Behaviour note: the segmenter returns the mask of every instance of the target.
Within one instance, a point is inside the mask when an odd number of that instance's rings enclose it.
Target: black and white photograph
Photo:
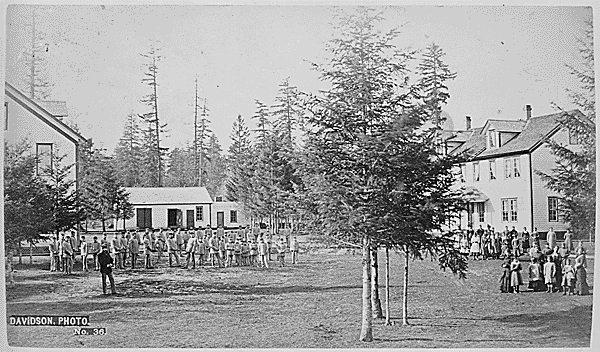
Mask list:
[[[600,345],[592,332],[596,246],[596,162],[594,8],[588,5],[531,4],[289,3],[88,3],[4,2],[4,108],[3,241],[4,330],[2,349],[358,349],[519,349],[592,350]]]

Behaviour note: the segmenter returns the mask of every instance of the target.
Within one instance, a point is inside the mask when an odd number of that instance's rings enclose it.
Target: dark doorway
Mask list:
[[[178,226],[177,221],[178,209],[167,209],[168,212],[167,217],[167,226],[170,227],[176,227]]]
[[[193,228],[195,227],[194,216],[194,210],[187,210],[186,213],[186,224],[187,228]]]
[[[224,227],[224,212],[217,212],[217,227]]]

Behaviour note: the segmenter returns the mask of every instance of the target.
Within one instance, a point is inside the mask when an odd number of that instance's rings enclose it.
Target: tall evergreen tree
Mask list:
[[[445,121],[441,114],[443,108],[450,96],[445,83],[456,78],[456,73],[451,71],[448,65],[441,60],[445,55],[442,49],[435,43],[431,43],[425,50],[422,60],[417,69],[421,77],[418,85],[422,92],[423,106],[424,112],[436,128],[440,128]]]
[[[117,173],[120,183],[127,187],[137,187],[142,184],[141,173],[147,166],[142,164],[142,131],[139,124],[140,119],[136,114],[130,113],[127,117],[124,127],[123,135],[120,139],[114,151],[114,160],[117,167]]]
[[[158,52],[159,51],[152,42],[149,52],[140,55],[148,60],[147,64],[147,69],[141,82],[148,85],[151,89],[151,93],[144,96],[140,101],[150,107],[150,112],[141,115],[139,116],[147,122],[147,128],[144,132],[144,137],[143,139],[145,143],[143,152],[147,154],[144,159],[148,168],[147,172],[146,185],[149,186],[161,187],[164,170],[163,160],[165,153],[164,148],[161,148],[161,134],[167,126],[160,123],[158,103],[158,95],[157,91],[158,85],[158,63],[162,57]]]
[[[581,60],[581,65],[566,64],[570,72],[580,83],[580,88],[568,91],[573,103],[580,108],[580,111],[565,111],[558,107],[563,112],[559,118],[559,122],[564,130],[569,132],[570,138],[580,144],[575,147],[559,143],[551,139],[546,142],[557,159],[555,166],[550,174],[536,171],[545,182],[547,187],[560,194],[562,198],[558,205],[562,221],[568,222],[576,234],[585,234],[591,238],[595,232],[596,196],[596,130],[595,107],[595,81],[593,31],[593,22],[588,21],[584,37],[579,39]]]
[[[225,160],[222,154],[222,148],[216,135],[213,131],[210,136],[208,147],[206,173],[206,187],[209,193],[213,198],[224,193],[224,188],[226,173],[226,167]]]
[[[229,136],[231,141],[226,159],[227,165],[227,176],[225,185],[227,198],[231,201],[236,201],[247,205],[250,195],[250,178],[252,174],[251,165],[251,157],[252,147],[250,137],[250,132],[242,116],[238,115],[232,126],[232,129]]]
[[[27,68],[26,76],[23,81],[24,90],[28,95],[32,99],[44,100],[48,98],[53,85],[48,79],[46,55],[47,45],[46,33],[40,30],[39,24],[43,10],[40,6],[31,6],[31,21],[28,25],[31,29],[29,40],[29,44],[23,55],[25,64]]]
[[[418,132],[422,124],[420,114],[413,113],[416,97],[416,89],[408,84],[407,62],[413,55],[394,50],[393,41],[398,35],[397,29],[383,34],[375,28],[382,18],[374,9],[361,7],[352,13],[338,15],[337,36],[330,41],[328,48],[331,58],[327,66],[315,65],[322,79],[331,83],[331,89],[312,99],[305,149],[302,155],[301,171],[307,192],[308,208],[313,211],[313,222],[326,236],[362,247],[363,280],[361,341],[372,341],[371,256],[372,249],[384,240],[388,234],[393,234],[394,243],[407,245],[409,254],[417,258],[419,249],[431,249],[432,254],[440,253],[440,265],[461,273],[465,266],[448,245],[448,236],[442,235],[437,243],[432,233],[451,209],[452,201],[446,202],[449,184],[432,182],[440,177],[446,180],[453,175],[440,166],[428,167],[423,170],[411,168],[412,176],[394,164],[414,151],[405,147],[413,145],[423,159],[421,164],[435,161],[430,148],[423,151],[422,147],[427,145]],[[414,198],[407,198],[404,206],[414,211],[413,216],[422,210],[424,216],[418,225],[405,227],[416,230],[415,234],[397,230],[404,227],[398,222],[408,221],[400,216],[397,202],[390,201],[400,189],[402,177],[409,177],[415,183]]]
[[[165,185],[169,187],[186,187],[197,186],[197,177],[194,162],[194,153],[193,146],[189,146],[182,148],[173,148],[168,155],[167,162],[167,170],[165,180]]]

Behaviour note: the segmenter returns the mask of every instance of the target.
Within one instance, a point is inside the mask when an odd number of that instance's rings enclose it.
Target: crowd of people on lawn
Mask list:
[[[481,260],[498,259],[503,261],[501,266],[503,270],[500,280],[500,290],[504,293],[520,293],[520,286],[524,284],[523,276],[524,265],[520,263],[522,259],[530,261],[525,272],[528,277],[528,289],[535,291],[544,291],[548,293],[560,292],[564,295],[587,295],[589,291],[586,278],[587,274],[586,252],[581,241],[573,248],[572,234],[568,229],[564,235],[563,241],[559,247],[556,234],[552,227],[547,231],[544,249],[540,245],[540,236],[536,227],[530,234],[525,226],[522,232],[517,231],[514,226],[509,230],[507,225],[503,232],[498,232],[489,224],[485,230],[481,224],[477,230],[473,230],[471,226],[462,234],[458,236],[456,245],[462,254],[475,260]]]
[[[163,257],[170,267],[179,267],[192,270],[205,265],[217,267],[247,266],[269,268],[269,262],[273,260],[272,254],[276,254],[276,259],[279,267],[285,266],[286,253],[291,253],[291,261],[293,265],[298,262],[299,246],[297,238],[282,235],[277,240],[272,234],[254,231],[241,227],[236,231],[227,233],[220,226],[215,232],[211,228],[181,229],[146,229],[142,231],[130,230],[121,232],[109,240],[107,234],[103,234],[100,239],[95,235],[90,243],[82,236],[78,237],[74,231],[59,234],[59,239],[54,238],[49,242],[50,258],[50,270],[54,272],[62,272],[68,275],[72,274],[74,262],[79,255],[83,271],[89,271],[90,258],[93,264],[93,271],[101,271],[104,291],[106,295],[106,278],[110,280],[112,293],[114,293],[114,279],[112,275],[113,268],[123,270],[128,266],[135,270],[141,253],[145,269],[152,269],[162,264]]]

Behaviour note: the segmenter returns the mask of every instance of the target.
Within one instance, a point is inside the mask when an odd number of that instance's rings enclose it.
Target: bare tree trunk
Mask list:
[[[20,266],[22,263],[22,252],[21,241],[19,238],[18,247],[19,264]]]
[[[371,291],[372,310],[373,318],[378,319],[383,318],[383,315],[381,305],[381,301],[379,295],[378,272],[378,250],[377,246],[373,246],[373,247],[370,251],[371,259]]]
[[[362,253],[363,282],[362,303],[362,325],[359,340],[365,342],[373,342],[371,302],[371,275],[370,252],[370,240],[366,235],[363,240]]]
[[[29,241],[29,254],[30,264],[33,264],[33,248],[32,241]]]
[[[13,265],[13,258],[14,254],[12,249],[11,248],[8,252],[6,264],[7,266],[6,271],[7,269],[9,287],[10,287],[14,286],[14,282]]]
[[[385,294],[386,298],[385,307],[385,325],[391,325],[390,310],[390,297],[389,274],[389,270],[390,266],[389,259],[389,247],[390,246],[386,245],[385,250],[386,257],[385,264]]]
[[[405,258],[404,272],[404,276],[403,299],[403,325],[409,325],[408,320],[408,315],[407,311],[408,303],[407,297],[408,291],[408,285],[409,263],[409,258],[407,249],[405,246],[404,254]]]

